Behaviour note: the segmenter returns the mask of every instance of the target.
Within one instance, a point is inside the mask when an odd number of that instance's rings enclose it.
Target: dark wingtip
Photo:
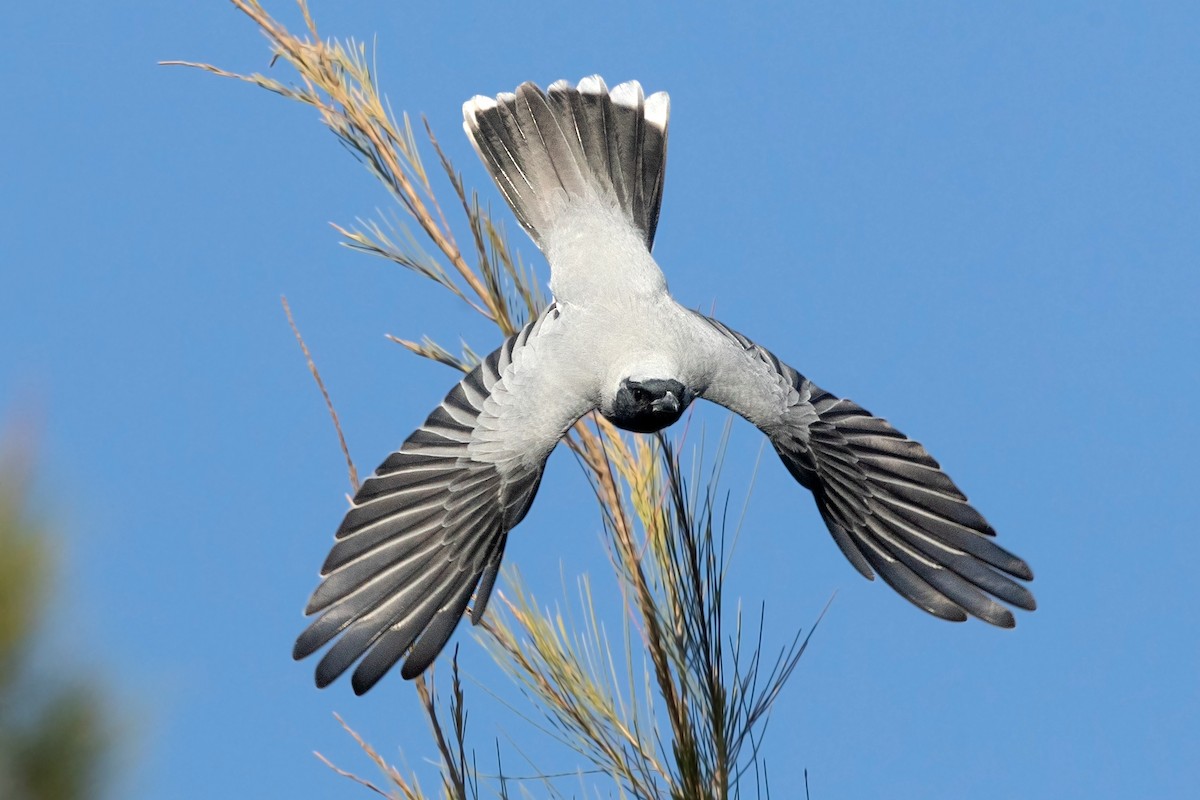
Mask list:
[[[1008,609],[997,605],[1000,611],[994,611],[980,618],[987,622],[998,627],[1009,629],[1015,628],[1016,622],[1012,613]]]
[[[374,687],[391,668],[391,662],[381,667],[364,659],[355,670],[351,677],[351,684],[355,695],[361,696]]]
[[[362,675],[360,670],[356,670],[352,677],[351,683],[355,696],[362,696],[373,687],[378,680],[378,676],[367,677]]]
[[[334,672],[330,670],[322,668],[320,663],[315,671],[315,684],[318,689],[323,689],[332,683],[340,674],[340,672]]]
[[[1013,562],[1005,567],[1009,574],[1027,581],[1031,581],[1035,578],[1031,568],[1025,560],[1017,559]]]
[[[967,621],[969,615],[960,608],[955,607],[954,609],[947,609],[935,610],[925,609],[929,613],[936,617],[945,621],[956,623],[961,623]]]
[[[294,660],[301,660],[313,654],[328,642],[328,637],[317,631],[317,625],[321,620],[317,620],[302,632],[297,638],[294,644],[292,654]]]
[[[426,671],[442,651],[445,640],[450,636],[436,636],[432,638],[442,640],[443,644],[432,646],[428,645],[428,630],[426,630],[408,655],[400,669],[400,676],[405,680],[413,680]],[[423,648],[418,648],[422,641],[427,643]],[[450,631],[454,630],[455,626],[451,626]]]

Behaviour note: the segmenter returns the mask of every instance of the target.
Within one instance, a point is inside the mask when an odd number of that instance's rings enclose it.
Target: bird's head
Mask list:
[[[674,379],[647,379],[637,380],[626,378],[621,381],[613,398],[611,411],[606,410],[604,414],[607,419],[619,427],[633,432],[651,433],[661,430],[677,421],[695,396],[685,385]]]

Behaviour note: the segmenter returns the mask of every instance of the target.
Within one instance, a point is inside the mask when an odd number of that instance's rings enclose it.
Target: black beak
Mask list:
[[[678,412],[680,407],[679,402],[674,393],[668,391],[661,397],[655,400],[651,404],[651,408],[655,411],[673,413]]]

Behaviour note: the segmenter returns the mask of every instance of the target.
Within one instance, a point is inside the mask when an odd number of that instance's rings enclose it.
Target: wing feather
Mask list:
[[[537,334],[560,313],[553,305],[481,363],[454,388],[420,428],[363,483],[335,536],[335,542],[322,568],[322,581],[310,599],[305,613],[317,616],[295,642],[294,658],[304,658],[333,642],[315,669],[318,686],[325,686],[358,662],[351,685],[358,694],[366,691],[408,653],[402,674],[409,679],[426,669],[445,645],[475,593],[473,621],[479,622],[493,587],[509,531],[525,516],[537,491],[546,458],[559,438],[589,407],[589,401],[546,388],[553,381],[555,364]],[[538,408],[538,426],[532,431],[522,408],[530,403]]]
[[[878,574],[901,595],[925,611],[947,620],[961,621],[971,615],[1003,628],[1016,624],[1012,612],[998,601],[1030,611],[1037,607],[1031,592],[1016,580],[1033,580],[1029,564],[994,543],[995,532],[924,447],[859,405],[826,392],[761,347],[717,321],[696,314],[705,323],[709,340],[716,331],[711,382],[701,395],[747,417],[768,435],[790,474],[813,493],[821,515],[838,546],[859,572],[869,579]]]

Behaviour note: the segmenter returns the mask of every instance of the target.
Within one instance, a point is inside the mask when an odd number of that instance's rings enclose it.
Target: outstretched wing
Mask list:
[[[763,348],[714,319],[701,317],[710,327],[708,340],[715,342],[709,386],[700,395],[745,416],[767,434],[790,473],[814,495],[819,510],[836,543],[858,571],[871,580],[876,572],[899,593],[923,610],[946,620],[963,621],[969,614],[1004,628],[1016,625],[1012,613],[996,599],[1030,611],[1037,607],[1030,591],[1012,579],[1033,580],[1027,563],[994,543],[995,532],[923,447],[853,402],[824,391]]]
[[[316,667],[316,683],[324,688],[363,656],[353,675],[353,688],[358,695],[368,690],[407,652],[401,675],[410,679],[422,673],[445,646],[475,591],[473,623],[482,617],[500,564],[508,532],[526,515],[536,493],[547,457],[566,429],[589,409],[587,400],[565,391],[556,376],[557,338],[552,330],[559,311],[553,306],[502,345],[456,386],[420,428],[363,483],[336,535],[336,542],[322,568],[323,579],[308,603],[306,614],[319,615],[298,638],[292,655],[301,660],[337,638]]]

